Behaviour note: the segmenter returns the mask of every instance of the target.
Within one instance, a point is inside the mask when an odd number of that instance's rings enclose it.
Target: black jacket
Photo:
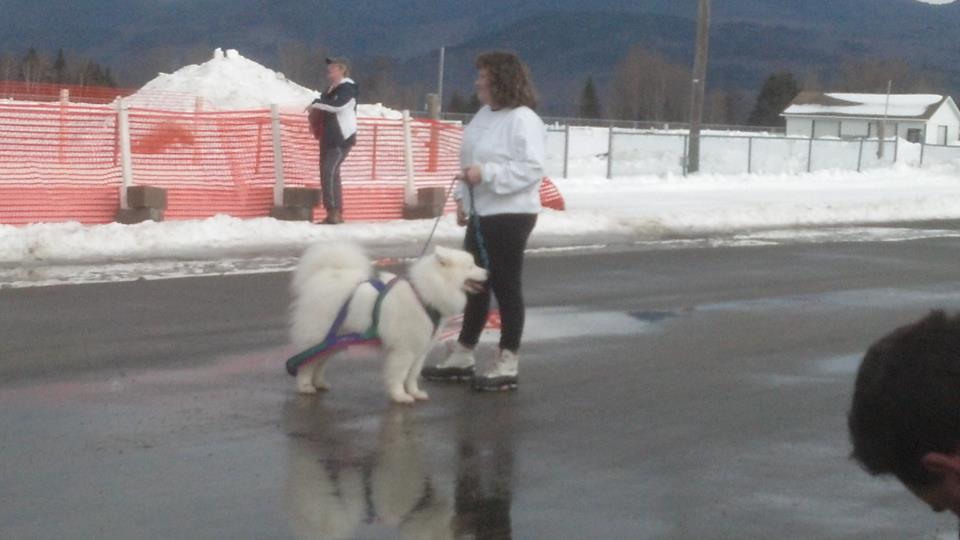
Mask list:
[[[351,79],[347,78],[329,92],[323,94],[311,104],[310,118],[315,137],[320,135],[324,147],[352,147],[356,141],[357,120],[356,115],[358,93],[358,85]],[[320,109],[317,104],[325,106]]]

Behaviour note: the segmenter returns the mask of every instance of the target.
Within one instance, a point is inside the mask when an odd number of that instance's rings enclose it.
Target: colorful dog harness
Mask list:
[[[398,275],[386,283],[378,279],[371,279],[365,282],[375,288],[378,292],[372,315],[371,325],[365,332],[339,335],[341,329],[346,320],[350,304],[359,286],[350,295],[338,313],[331,327],[323,341],[297,354],[286,361],[286,370],[289,375],[296,376],[300,367],[326,355],[330,355],[355,345],[370,345],[379,346],[381,342],[379,334],[379,324],[381,308],[384,298],[400,279]],[[442,316],[437,310],[425,302],[417,289],[410,283],[416,297],[430,318],[435,332],[439,326]]]

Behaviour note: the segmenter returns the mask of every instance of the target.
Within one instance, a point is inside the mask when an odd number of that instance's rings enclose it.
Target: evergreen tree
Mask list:
[[[452,113],[465,113],[467,108],[467,102],[459,92],[454,91],[451,96],[445,111]]]
[[[477,112],[482,107],[482,103],[480,102],[479,98],[475,92],[471,97],[467,105],[465,112],[472,114]]]
[[[585,85],[581,94],[579,105],[579,118],[601,118],[602,114],[599,99],[591,76],[587,78]]]
[[[60,84],[67,82],[67,66],[65,56],[62,48],[60,48],[56,59],[53,65],[53,82]]]
[[[780,115],[789,104],[800,92],[800,86],[793,74],[787,71],[782,71],[770,75],[763,85],[753,109],[748,119],[748,125],[777,127],[785,125],[785,121]]]

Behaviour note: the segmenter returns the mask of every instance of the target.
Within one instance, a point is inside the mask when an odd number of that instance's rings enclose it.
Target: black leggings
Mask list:
[[[484,328],[490,307],[490,290],[494,294],[499,306],[502,326],[500,342],[501,349],[517,352],[520,346],[525,320],[525,310],[522,292],[522,276],[524,252],[529,237],[537,221],[537,214],[502,214],[479,218],[481,235],[489,258],[489,277],[485,292],[468,296],[463,326],[459,339],[460,343],[471,348],[475,347]],[[464,247],[481,264],[474,226],[472,222],[467,228]]]
[[[342,203],[341,166],[350,151],[350,147],[335,147],[330,147],[324,148],[321,159],[321,187],[323,207],[328,210],[342,210]]]

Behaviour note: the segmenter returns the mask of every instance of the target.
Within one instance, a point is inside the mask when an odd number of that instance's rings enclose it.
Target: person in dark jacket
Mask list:
[[[326,58],[327,74],[331,86],[310,105],[311,123],[315,135],[320,141],[321,188],[323,205],[327,213],[324,223],[335,224],[343,222],[343,208],[341,178],[341,166],[356,141],[358,85],[349,77],[350,71],[349,62],[343,57]]]

